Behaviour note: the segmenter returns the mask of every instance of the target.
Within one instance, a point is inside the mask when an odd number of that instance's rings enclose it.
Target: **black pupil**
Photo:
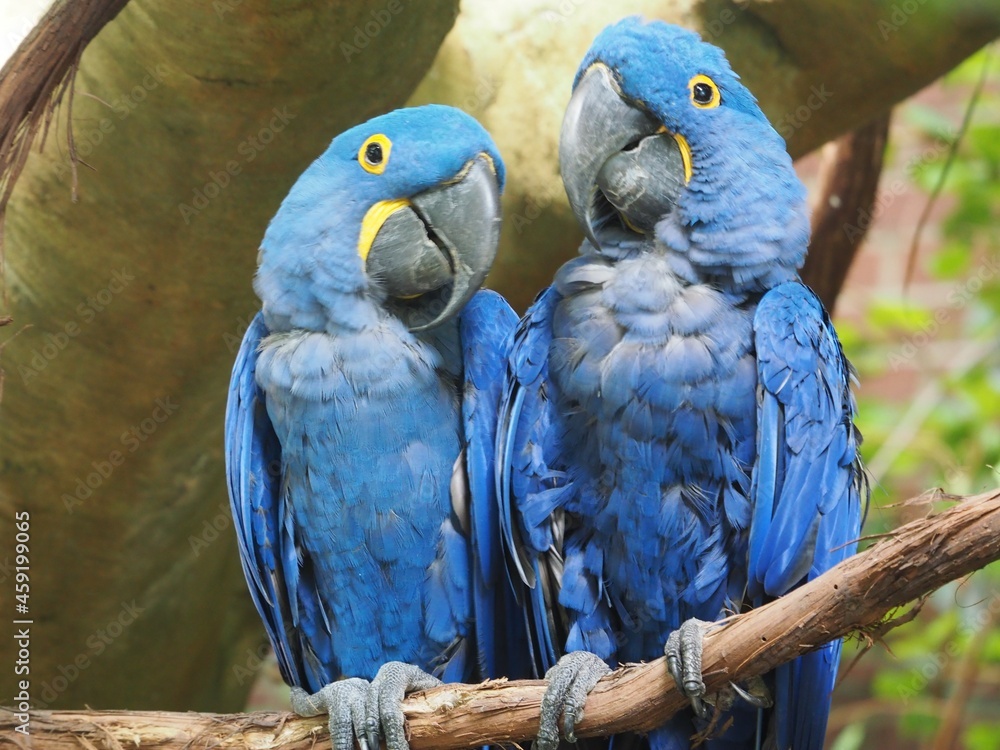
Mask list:
[[[383,159],[383,154],[381,145],[377,143],[371,143],[366,147],[365,154],[365,158],[368,163],[374,165],[380,164]]]
[[[711,88],[708,84],[702,82],[695,84],[693,91],[695,101],[701,104],[706,104],[712,101],[713,96],[713,92]]]

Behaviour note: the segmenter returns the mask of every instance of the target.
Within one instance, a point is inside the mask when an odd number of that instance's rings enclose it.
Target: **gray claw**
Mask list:
[[[761,678],[757,677],[748,681],[749,690],[744,689],[731,681],[729,684],[732,690],[741,698],[752,706],[759,709],[769,708],[773,706],[773,700],[766,686]]]
[[[430,689],[443,684],[440,680],[425,672],[417,666],[401,662],[388,662],[382,666],[368,687],[365,705],[365,734],[370,748],[379,748],[379,734],[384,737],[387,750],[409,750],[402,707],[402,702],[406,694],[410,692]]]
[[[560,738],[559,729],[561,720],[563,737],[569,742],[576,743],[575,727],[583,717],[586,698],[602,677],[611,671],[607,664],[593,653],[578,651],[564,655],[545,675],[548,685],[542,701],[539,732],[533,750],[557,750]]]
[[[311,695],[300,687],[293,687],[291,691],[291,708],[297,714],[304,717],[316,716],[326,713],[329,718],[329,729],[333,750],[353,750],[356,738],[361,750],[368,750],[369,746],[365,739],[364,724],[366,694],[369,688],[369,683],[363,679],[352,678],[328,684],[316,693]]]
[[[710,623],[692,618],[682,623],[679,629],[672,632],[668,638],[664,648],[669,670],[679,688],[689,699],[696,714],[701,718],[706,719],[710,713],[702,700],[706,690],[702,675],[702,661],[704,630]]]

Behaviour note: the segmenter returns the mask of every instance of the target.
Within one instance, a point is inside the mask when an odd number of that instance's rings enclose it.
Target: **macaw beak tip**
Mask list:
[[[412,203],[448,259],[451,278],[444,292],[417,313],[410,316],[408,327],[411,332],[419,333],[437,326],[459,312],[481,286],[493,264],[498,249],[501,217],[499,181],[491,157],[481,154],[468,163],[458,177],[448,184],[425,192],[413,198]]]
[[[605,244],[623,246],[640,241],[676,203],[683,184],[683,163],[675,139],[652,114],[626,100],[611,70],[602,63],[596,63],[585,72],[575,88],[562,123],[559,148],[560,169],[571,208],[587,238],[599,252]]]

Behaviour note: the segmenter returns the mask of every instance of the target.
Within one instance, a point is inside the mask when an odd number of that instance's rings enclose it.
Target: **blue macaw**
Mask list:
[[[551,669],[537,748],[554,749],[561,729],[570,740],[586,695],[610,664],[653,659],[666,651],[670,670],[693,705],[648,736],[654,750],[684,748],[709,724],[700,667],[703,621],[713,621],[780,596],[853,553],[861,522],[862,497],[868,490],[856,448],[861,438],[853,424],[852,372],[821,302],[797,277],[810,239],[804,191],[781,140],[719,50],[688,30],[630,17],[602,31],[580,65],[561,133],[559,159],[570,204],[586,235],[580,256],[564,264],[521,321],[512,340],[498,430],[498,488],[505,539],[527,600],[536,661]],[[763,684],[733,688],[743,698],[724,711],[708,748],[771,747],[800,750],[821,748],[840,651],[839,640],[774,671]]]
[[[430,687],[444,681],[471,680],[517,670],[505,649],[517,656],[517,617],[504,608],[505,582],[493,470],[496,412],[503,372],[501,344],[517,317],[499,294],[478,290],[494,258],[498,242],[504,167],[493,141],[474,119],[451,107],[433,105],[391,112],[342,133],[298,179],[265,232],[254,287],[263,307],[249,327],[234,365],[226,417],[226,456],[230,496],[244,573],[299,714],[328,713],[335,748],[378,747],[380,730],[390,750],[406,750],[401,703],[405,691]]]

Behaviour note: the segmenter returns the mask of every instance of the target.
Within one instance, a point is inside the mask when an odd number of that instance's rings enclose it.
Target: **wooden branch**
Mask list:
[[[812,236],[808,255],[802,271],[803,280],[817,293],[828,310],[832,311],[847,274],[871,223],[888,135],[890,116],[888,112],[865,125],[829,143],[823,148],[820,175],[821,186],[811,216]]]
[[[0,186],[7,180],[13,182],[34,136],[42,124],[48,122],[51,109],[63,94],[67,76],[77,63],[83,50],[102,28],[117,16],[128,0],[57,0],[49,9],[0,70]]]
[[[74,71],[86,46],[108,22],[114,19],[126,4],[128,0],[56,0],[0,70],[0,254],[3,246],[3,220],[5,208],[37,134],[42,131],[44,137],[56,107],[67,90],[71,90]],[[75,169],[76,159],[72,138],[72,125],[67,116],[67,135]]]
[[[710,692],[734,681],[763,673],[834,638],[875,626],[899,607],[1000,558],[1000,489],[972,498],[951,498],[961,501],[937,515],[906,524],[871,547],[777,601],[718,623],[706,636],[704,654],[705,681]],[[139,746],[164,750],[196,748],[311,749],[315,744],[328,748],[324,719],[303,719],[279,712],[232,715],[182,713],[90,711],[36,711],[30,716],[31,746],[35,750],[112,750]],[[452,685],[409,697],[404,706],[413,750],[447,750],[528,740],[536,734],[544,684],[540,681],[490,682],[478,686]],[[672,682],[662,658],[650,663],[623,667],[602,680],[590,696],[578,735],[589,736],[657,727],[686,703]],[[12,731],[18,722],[13,713],[0,713],[0,737],[16,743],[22,738]]]

